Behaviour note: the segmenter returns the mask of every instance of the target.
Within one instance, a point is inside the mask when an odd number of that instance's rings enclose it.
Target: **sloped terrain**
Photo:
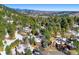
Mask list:
[[[0,5],[0,54],[3,55],[42,55],[44,54],[48,55],[48,54],[52,55],[57,54],[57,55],[61,54],[60,55],[66,54],[70,54],[73,53],[69,51],[74,50],[75,50],[78,55],[79,53],[79,39],[78,41],[79,33],[79,19],[78,14],[76,17],[74,14],[76,14],[79,12],[77,11],[72,11],[74,12],[70,11],[71,12],[67,11],[58,12],[50,11],[44,11],[26,10],[28,11],[24,10],[18,10],[7,7],[3,5]],[[72,14],[74,15],[72,16],[68,16],[71,14]],[[34,15],[35,15],[37,16],[34,17]],[[32,16],[30,16],[31,14]]]

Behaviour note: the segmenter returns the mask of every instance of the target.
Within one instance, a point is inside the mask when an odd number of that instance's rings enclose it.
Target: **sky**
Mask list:
[[[13,8],[26,9],[36,10],[45,11],[79,11],[79,4],[5,4],[5,6],[7,6],[11,8]]]

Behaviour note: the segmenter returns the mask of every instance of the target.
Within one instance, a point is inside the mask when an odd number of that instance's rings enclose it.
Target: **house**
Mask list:
[[[65,44],[67,39],[65,38],[57,38],[56,41],[57,44]]]
[[[61,34],[57,32],[57,36],[55,37],[60,38],[61,36]]]
[[[76,36],[75,40],[76,39],[78,42],[79,40],[79,36]]]
[[[16,29],[15,35],[15,39],[22,40],[23,40],[24,37],[20,34],[19,34],[17,30]]]
[[[5,37],[5,39],[9,39],[9,35],[7,31],[7,29],[5,29],[5,34],[6,32]]]
[[[11,48],[12,55],[16,55],[16,52],[14,47],[12,50]]]
[[[21,54],[22,52],[24,55],[25,51],[26,47],[27,48],[24,44],[20,44],[15,48],[11,49],[12,53],[12,55],[16,55],[17,53],[17,52]]]
[[[31,32],[32,30],[32,29],[28,27],[24,27],[23,30],[26,32]]]
[[[13,24],[13,20],[7,20],[7,23]]]
[[[36,37],[35,35],[35,41],[37,42],[41,42],[41,38],[40,37]]]
[[[76,28],[77,27],[79,27],[79,25],[75,24],[72,26]]]
[[[23,44],[19,44],[19,46],[17,46],[17,52],[21,53],[25,53],[25,51],[24,51],[26,48],[27,47]]]
[[[36,42],[40,42],[44,39],[45,39],[43,35],[39,32],[39,29],[38,31],[38,35],[35,36],[35,40]]]
[[[77,32],[73,30],[69,30],[68,33],[74,35],[78,34],[77,33]]]
[[[78,42],[79,40],[79,34],[78,32],[75,36],[75,38]]]

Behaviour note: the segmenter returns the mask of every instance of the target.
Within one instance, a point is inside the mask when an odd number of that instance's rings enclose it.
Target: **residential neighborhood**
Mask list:
[[[79,13],[78,10],[76,13],[75,11],[71,12],[72,11],[68,12],[53,12],[52,10],[52,15],[50,11],[33,11],[35,10],[31,11],[28,11],[28,13],[22,10],[18,10],[8,7],[4,5],[0,5],[0,55],[78,55],[79,53],[79,15],[75,16],[74,14]],[[67,14],[65,16],[65,13],[69,13]],[[73,16],[70,15],[73,14]],[[30,15],[32,16],[29,16]],[[36,16],[33,16],[34,15]]]

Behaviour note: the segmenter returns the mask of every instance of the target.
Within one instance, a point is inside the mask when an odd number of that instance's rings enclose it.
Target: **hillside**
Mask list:
[[[74,50],[76,52],[73,54],[79,54],[79,38],[78,40],[79,36],[79,19],[78,14],[79,12],[77,11],[63,11],[59,12],[49,11],[44,11],[28,10],[18,10],[7,7],[3,5],[0,5],[0,54],[2,55],[6,54],[4,55],[34,55],[51,54],[55,54],[53,53],[58,54],[56,53],[61,54],[72,54],[74,53],[70,52]],[[74,16],[69,16],[72,14]],[[74,15],[76,14],[77,16]],[[45,16],[47,17],[42,17]]]

